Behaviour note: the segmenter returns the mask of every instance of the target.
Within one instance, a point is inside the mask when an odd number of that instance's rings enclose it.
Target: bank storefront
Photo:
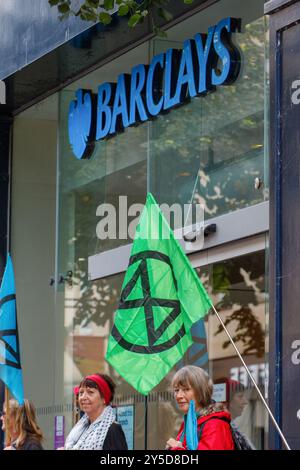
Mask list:
[[[193,327],[194,344],[183,359],[148,397],[148,413],[145,417],[145,400],[116,373],[105,360],[108,339],[113,323],[132,242],[128,237],[128,226],[136,216],[134,204],[144,204],[147,192],[151,192],[160,204],[184,206],[192,201],[203,204],[206,230],[203,247],[195,242],[189,253],[190,260],[237,344],[263,393],[268,396],[268,158],[268,106],[266,98],[268,85],[267,20],[263,15],[264,1],[243,2],[222,0],[185,19],[168,30],[166,38],[156,38],[138,45],[68,85],[60,91],[19,114],[14,123],[13,141],[11,213],[11,252],[15,259],[20,329],[25,375],[25,391],[36,403],[41,424],[46,434],[48,448],[52,447],[67,434],[74,421],[73,388],[83,376],[97,371],[110,374],[118,384],[115,403],[132,449],[164,449],[166,441],[179,426],[180,416],[170,391],[170,382],[175,370],[183,364],[194,364],[207,369],[216,383],[216,398],[229,401],[225,378],[239,382],[243,403],[232,404],[232,413],[241,429],[248,434],[257,449],[268,448],[268,417],[239,360],[214,315],[210,314]],[[152,113],[142,116],[143,101],[136,98],[136,107],[128,112],[128,125],[124,125],[124,109],[118,113],[110,108],[111,122],[98,111],[97,135],[89,149],[90,155],[70,145],[70,105],[79,90],[89,90],[97,96],[99,85],[117,83],[121,74],[133,74],[134,66],[152,64],[153,77],[166,66],[161,83],[165,90],[169,83],[170,99],[176,94],[175,72],[170,69],[169,82],[167,68],[173,59],[168,51],[182,49],[187,40],[207,33],[206,41],[217,42],[210,29],[231,18],[241,21],[232,22],[230,49],[235,59],[224,81],[224,70],[228,65],[221,39],[224,31],[219,33],[219,61],[215,63],[207,49],[202,50],[208,77],[215,71],[215,87],[209,77],[200,92],[199,80],[193,85],[182,71],[182,85],[172,106],[160,105],[158,89],[153,90]],[[116,236],[100,237],[103,204],[109,204],[116,209]],[[136,73],[136,94],[143,73],[151,71],[151,66]],[[129,211],[125,225],[120,214],[125,210],[124,197]],[[190,96],[188,100],[183,99],[184,79]]]

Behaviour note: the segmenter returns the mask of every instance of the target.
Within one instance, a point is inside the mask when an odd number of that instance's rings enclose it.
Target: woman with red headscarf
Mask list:
[[[73,428],[68,436],[66,440],[64,449],[69,450],[127,450],[127,445],[124,433],[120,424],[115,421],[115,413],[113,409],[110,405],[114,397],[115,385],[112,379],[108,376],[104,374],[96,374],[85,377],[81,382],[79,387],[75,387],[74,392],[77,396],[80,409],[85,413]]]

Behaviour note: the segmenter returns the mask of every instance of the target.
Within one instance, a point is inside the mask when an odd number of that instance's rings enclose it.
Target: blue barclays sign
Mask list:
[[[182,50],[170,49],[153,57],[149,66],[141,64],[133,67],[130,74],[120,74],[116,83],[105,82],[98,87],[98,95],[93,94],[90,90],[80,89],[76,91],[76,99],[70,103],[68,124],[69,130],[69,139],[74,155],[79,159],[91,157],[96,141],[109,138],[131,126],[135,126],[183,104],[195,97],[205,95],[216,90],[218,86],[232,84],[237,78],[239,74],[241,61],[240,52],[231,40],[232,33],[241,31],[241,20],[229,17],[221,20],[217,25],[209,27],[207,34],[199,33],[184,42]]]

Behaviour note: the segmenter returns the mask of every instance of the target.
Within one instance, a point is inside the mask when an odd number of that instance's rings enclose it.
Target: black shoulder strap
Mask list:
[[[203,423],[200,426],[198,432],[198,442],[200,442],[202,436],[203,430],[204,427],[207,422],[214,419],[220,420],[226,422],[230,427],[230,422],[229,420],[225,418],[215,416],[208,419]]]

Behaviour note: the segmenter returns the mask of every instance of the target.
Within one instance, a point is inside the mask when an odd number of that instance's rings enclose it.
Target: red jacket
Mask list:
[[[199,429],[202,424],[207,421],[203,428],[202,433],[197,449],[200,450],[234,450],[234,444],[231,431],[230,424],[222,420],[218,419],[210,419],[214,416],[227,419],[230,423],[231,419],[231,416],[229,412],[225,411],[219,411],[208,414],[207,416],[199,417],[197,422],[198,424],[198,432],[199,434]],[[176,440],[180,441],[181,436],[183,429],[183,422],[182,424],[179,433],[177,436]],[[184,437],[183,444],[184,449],[187,449],[186,444],[186,437]],[[179,450],[182,448],[174,448],[171,450]]]

